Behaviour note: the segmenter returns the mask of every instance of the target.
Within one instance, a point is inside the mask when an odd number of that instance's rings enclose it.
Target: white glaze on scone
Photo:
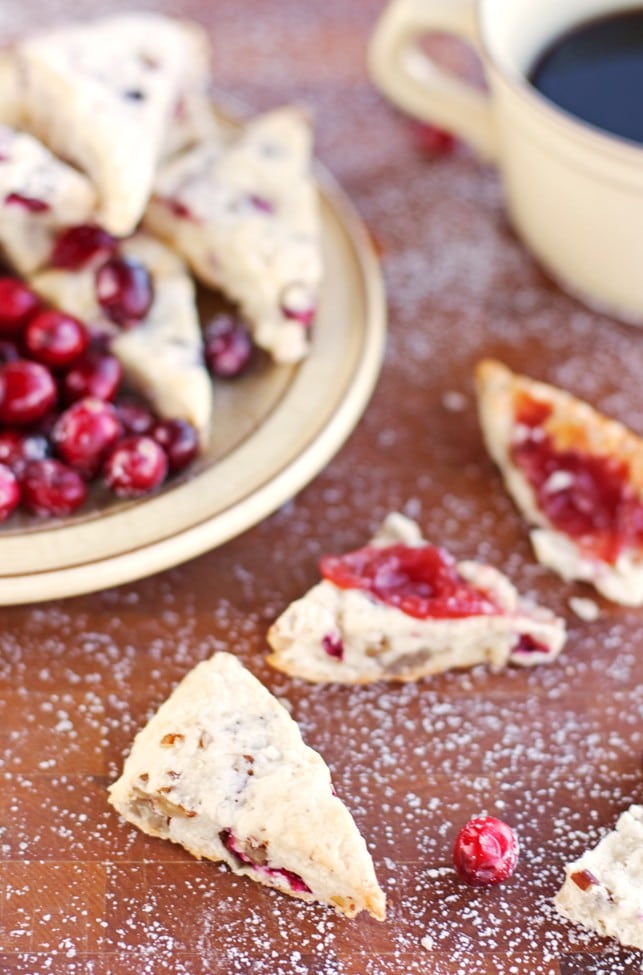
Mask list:
[[[457,562],[457,571],[464,580],[489,595],[500,608],[497,614],[455,618],[417,619],[359,589],[342,589],[325,579],[287,608],[269,630],[268,639],[273,652],[267,659],[274,667],[291,675],[318,682],[367,683],[379,680],[409,681],[448,670],[487,663],[496,669],[510,663],[530,666],[554,660],[565,642],[565,623],[548,610],[521,598],[507,577],[490,566],[471,561]],[[413,546],[426,544],[416,524],[398,513],[389,515],[371,544],[384,546],[399,543]],[[520,649],[520,637],[531,637],[542,649]],[[341,659],[327,652],[328,641],[342,647]]]
[[[590,455],[623,461],[629,471],[629,484],[637,496],[643,500],[643,440],[617,421],[608,418],[566,391],[512,372],[502,364],[492,360],[485,360],[477,366],[476,376],[480,422],[487,450],[499,468],[508,492],[531,528],[530,537],[537,559],[565,579],[590,582],[608,599],[627,605],[641,605],[643,601],[643,552],[627,548],[620,551],[615,561],[608,563],[583,548],[569,535],[553,526],[539,506],[535,492],[511,456],[512,445],[520,438],[521,432],[515,416],[514,398],[522,393],[553,408],[546,427],[560,440],[563,447],[585,451]],[[559,471],[550,478],[552,491],[565,486],[566,471]]]
[[[231,654],[218,653],[191,670],[136,738],[119,780],[110,787],[109,801],[125,818],[145,832],[181,844],[196,857],[225,862],[234,872],[306,901],[319,901],[350,917],[365,909],[380,920],[384,918],[385,897],[379,886],[367,847],[346,807],[333,792],[330,773],[321,756],[303,742],[298,726],[272,694]],[[230,847],[253,861],[246,864]],[[303,884],[284,872],[294,874]]]
[[[92,212],[96,199],[94,189],[86,178],[51,154],[41,143],[31,136],[0,124],[0,247],[6,260],[21,274],[30,274],[48,259],[55,230],[64,224],[85,222]]]
[[[77,165],[93,182],[99,195],[98,221],[109,231],[120,236],[131,233],[139,222],[150,194],[159,159],[164,153],[170,126],[186,90],[204,88],[208,80],[209,55],[204,33],[194,24],[149,12],[118,14],[86,23],[70,24],[32,36],[17,46],[25,115],[25,125],[55,152]]]
[[[194,284],[181,259],[160,242],[141,232],[119,243],[119,254],[140,261],[151,275],[154,292],[153,302],[145,319],[129,329],[121,330],[105,317],[97,300],[95,282],[95,262],[77,271],[57,269],[43,271],[31,279],[31,285],[47,301],[86,322],[92,331],[109,335],[112,352],[122,361],[128,384],[145,396],[161,417],[188,419],[198,430],[202,441],[208,437],[212,413],[212,383],[203,361],[202,337],[196,304]]]
[[[322,270],[317,192],[311,174],[312,132],[307,116],[296,107],[273,111],[250,122],[226,145],[215,138],[172,160],[160,172],[145,219],[148,226],[174,246],[204,283],[219,289],[239,305],[252,328],[255,341],[279,362],[292,362],[301,358],[308,349],[310,328],[317,307]]]
[[[643,805],[633,805],[618,818],[615,829],[606,834],[596,847],[586,852],[577,860],[566,866],[565,880],[555,899],[556,908],[565,917],[602,935],[615,938],[624,945],[643,950]]]

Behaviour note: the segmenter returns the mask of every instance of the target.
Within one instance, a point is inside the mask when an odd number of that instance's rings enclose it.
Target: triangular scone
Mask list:
[[[96,261],[78,270],[51,269],[37,274],[30,281],[31,286],[47,301],[86,322],[92,331],[109,335],[111,350],[121,361],[128,384],[145,396],[162,417],[187,419],[198,429],[202,441],[208,437],[212,413],[212,383],[203,361],[202,336],[195,299],[194,283],[181,259],[160,242],[141,232],[121,242],[118,249],[119,256],[135,259],[145,266],[151,276],[154,296],[148,315],[136,325],[122,330],[105,318],[96,296]]]
[[[615,937],[623,945],[643,950],[643,805],[633,805],[619,817],[614,830],[606,834],[594,849],[587,851],[576,861],[566,866],[565,880],[554,901],[556,907],[563,916],[590,929],[603,936]]]
[[[643,604],[643,439],[563,390],[514,373],[495,360],[484,360],[477,366],[476,375],[480,421],[487,449],[502,473],[507,490],[531,527],[530,537],[537,559],[567,580],[582,580],[592,583],[598,591],[611,600],[628,605]]]
[[[0,249],[8,262],[22,274],[30,274],[48,259],[55,230],[68,222],[83,223],[89,218],[95,203],[95,191],[86,178],[51,154],[41,143],[31,136],[0,124]]]
[[[316,312],[322,269],[317,191],[311,173],[312,136],[309,120],[299,108],[284,108],[254,119],[227,146],[212,140],[174,159],[161,170],[145,219],[148,226],[181,253],[202,281],[221,290],[238,304],[253,330],[254,340],[279,362],[296,362],[308,349],[310,329]]]
[[[119,237],[131,233],[139,222],[150,194],[157,167],[167,139],[167,132],[185,90],[206,86],[209,72],[209,53],[204,33],[194,24],[149,12],[119,14],[94,21],[63,26],[26,39],[16,49],[21,74],[26,126],[56,152],[82,169],[95,184],[99,198],[98,222]]]
[[[328,768],[320,755],[304,743],[297,724],[271,693],[231,654],[221,652],[196,666],[183,680],[135,740],[119,780],[111,786],[109,800],[123,817],[147,833],[179,843],[196,857],[225,862],[232,871],[306,901],[326,903],[351,918],[363,909],[382,921],[385,911],[385,895],[379,887],[367,847],[346,807],[334,793]]]
[[[487,662],[495,668],[511,663],[529,666],[555,659],[565,642],[565,623],[550,611],[521,598],[507,577],[493,567],[472,561],[456,562],[443,550],[425,543],[415,522],[395,512],[387,517],[379,532],[366,548],[344,556],[321,559],[323,580],[287,608],[270,629],[267,638],[273,651],[267,661],[288,674],[316,682],[367,683],[379,680],[408,681],[449,670]]]

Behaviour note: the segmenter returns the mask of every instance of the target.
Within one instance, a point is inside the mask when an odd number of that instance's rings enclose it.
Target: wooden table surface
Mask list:
[[[482,446],[472,394],[472,366],[490,353],[534,376],[559,383],[643,432],[643,334],[586,310],[552,285],[516,239],[506,219],[497,175],[462,150],[433,158],[420,148],[413,125],[383,102],[365,76],[365,46],[383,0],[218,0],[210,4],[162,0],[153,7],[194,17],[204,23],[212,39],[217,87],[259,111],[295,98],[311,106],[316,118],[318,155],[344,184],[381,249],[390,309],[390,332],[382,376],[364,418],[341,451],[309,487],[264,522],[218,550],[153,578],[83,598],[0,611],[0,971],[17,975],[148,975],[305,975],[389,975],[481,973],[576,975],[640,972],[642,955],[589,935],[557,918],[551,903],[568,861],[593,844],[631,802],[643,802],[643,661],[640,612],[599,603],[600,619],[585,623],[570,610],[569,598],[592,595],[581,585],[565,584],[534,563],[524,528]],[[387,921],[344,920],[323,907],[304,905],[134,831],[106,805],[106,787],[117,775],[133,735],[188,668],[218,649],[232,650],[276,693],[289,701],[306,740],[326,757],[337,788],[369,843],[389,905]],[[403,686],[313,687],[275,673],[265,663],[265,631],[277,614],[316,580],[318,556],[360,546],[385,513],[396,508],[418,518],[427,536],[460,556],[485,558],[508,572],[519,588],[568,618],[570,637],[562,657],[553,666],[493,674],[480,667]],[[519,833],[523,855],[514,878],[497,888],[478,891],[463,886],[450,868],[454,834],[470,817],[484,811],[506,819]],[[70,14],[72,4],[0,0],[1,27],[7,38]],[[72,7],[78,16],[126,7],[121,1],[81,0]]]

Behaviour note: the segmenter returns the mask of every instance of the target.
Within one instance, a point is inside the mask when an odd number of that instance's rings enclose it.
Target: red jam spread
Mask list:
[[[341,556],[324,556],[320,563],[321,575],[341,589],[358,589],[368,592],[377,600],[418,619],[437,618],[460,618],[477,615],[494,615],[501,611],[489,595],[466,582],[457,571],[454,559],[442,549],[428,545],[411,547],[400,543],[384,547],[369,546]]]
[[[551,412],[551,407],[524,395],[517,401],[516,420],[523,428],[520,440],[514,443],[511,450],[512,460],[525,476],[536,495],[538,506],[555,528],[571,537],[589,554],[608,562],[614,562],[623,549],[640,547],[643,543],[643,505],[629,484],[629,465],[620,459],[587,454],[573,449],[557,450],[552,439],[542,427]]]

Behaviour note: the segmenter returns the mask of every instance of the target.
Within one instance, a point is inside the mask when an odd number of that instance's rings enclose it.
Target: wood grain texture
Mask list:
[[[521,246],[507,224],[497,175],[460,149],[433,159],[419,149],[413,125],[383,102],[365,76],[365,47],[381,1],[217,0],[216,4],[162,0],[153,7],[198,18],[212,37],[217,88],[259,111],[293,99],[310,105],[315,114],[319,157],[342,182],[363,215],[381,252],[390,306],[390,332],[384,370],[368,411],[344,448],[307,489],[261,524],[221,548],[164,574],[102,594],[0,611],[0,970],[11,975],[306,975],[510,975],[633,975],[641,970],[642,956],[585,933],[557,917],[550,901],[562,881],[564,863],[595,842],[630,802],[643,802],[643,654],[640,611],[620,609],[599,600],[600,619],[589,625],[570,612],[569,597],[592,595],[584,586],[564,584],[534,563],[525,530],[483,448],[474,408],[472,370],[479,357],[493,355],[532,375],[562,385],[643,433],[643,334],[590,312],[555,288]],[[116,777],[132,737],[190,667],[219,648],[231,650],[291,707],[307,742],[325,755],[338,791],[366,836],[390,904],[385,924],[362,917],[350,922],[321,907],[302,905],[133,830],[106,805],[106,786]],[[570,639],[557,664],[531,671],[453,673],[405,687],[312,687],[275,673],[265,664],[267,628],[281,610],[316,580],[319,555],[358,547],[393,508],[417,517],[426,535],[461,557],[483,557],[507,571],[517,586],[568,618]],[[451,868],[451,846],[461,824],[483,810],[514,825],[523,848],[515,877],[497,889],[476,892],[459,883]],[[0,21],[7,38],[70,14],[64,3],[0,0]],[[73,8],[79,16],[126,8],[125,3],[83,0]]]

